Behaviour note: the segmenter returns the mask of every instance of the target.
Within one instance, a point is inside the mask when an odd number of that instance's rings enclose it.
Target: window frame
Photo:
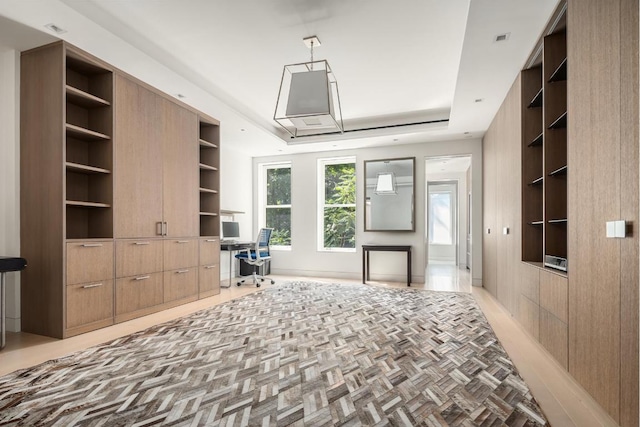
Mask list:
[[[319,158],[317,161],[317,219],[316,223],[317,247],[317,252],[330,252],[353,253],[357,252],[357,219],[358,215],[357,204],[357,160],[356,156],[339,156],[341,157]],[[324,247],[324,212],[326,207],[353,207],[356,215],[355,233],[356,243],[353,248],[328,248]],[[352,204],[331,204],[327,205],[325,202],[325,185],[326,175],[325,170],[327,166],[339,164],[352,164],[354,165],[354,174],[356,178],[355,202]]]
[[[293,178],[292,171],[293,173],[292,161],[288,160],[289,161],[282,161],[263,163],[259,163],[258,186],[258,205],[258,221],[259,227],[266,227],[267,210],[274,208],[289,208],[291,218],[292,217],[293,209],[293,190],[291,193],[291,200],[290,204],[276,205],[268,205],[267,200],[268,196],[267,191],[267,174],[269,170],[276,169],[290,169],[291,173],[291,178]],[[291,241],[291,245],[270,245],[270,250],[283,251],[292,251],[293,242],[292,223],[291,225],[290,233]],[[291,191],[294,186],[291,181]]]

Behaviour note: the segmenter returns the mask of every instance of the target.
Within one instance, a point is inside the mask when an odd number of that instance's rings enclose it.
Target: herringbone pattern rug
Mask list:
[[[544,416],[470,295],[354,285],[296,282],[276,286],[91,349],[0,378],[0,425],[113,426],[119,425],[224,426],[377,426],[396,425],[529,426],[545,424]]]

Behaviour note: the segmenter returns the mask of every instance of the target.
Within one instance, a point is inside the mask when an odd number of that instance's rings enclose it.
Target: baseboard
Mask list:
[[[476,278],[472,279],[472,286],[481,287],[482,287],[482,279],[474,279]]]
[[[329,278],[355,280],[361,281],[362,277],[361,273],[350,273],[346,272],[324,271],[300,270],[280,269],[272,268],[271,273],[275,275],[308,277]],[[371,274],[371,281],[380,281],[397,282],[401,283],[406,282],[406,275],[393,275]],[[425,279],[424,275],[412,275],[412,283],[424,283]]]
[[[21,319],[19,318],[8,318],[8,317],[4,320],[6,320],[6,331],[9,332],[20,332],[21,330]]]

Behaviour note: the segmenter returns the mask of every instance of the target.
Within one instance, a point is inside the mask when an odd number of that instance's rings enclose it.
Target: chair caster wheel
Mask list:
[[[275,284],[275,281],[273,280],[271,280],[271,284]]]
[[[264,282],[265,279],[260,279],[261,282]]]
[[[258,283],[257,282],[256,287],[261,287],[261,285],[262,284]]]
[[[241,287],[241,282],[238,282],[236,285],[239,287],[240,285]]]

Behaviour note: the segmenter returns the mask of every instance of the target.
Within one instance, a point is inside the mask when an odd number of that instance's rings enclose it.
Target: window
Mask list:
[[[318,224],[318,250],[325,251],[344,251],[355,252],[356,208],[356,186],[355,157],[344,157],[346,158],[318,159],[318,197],[319,201]]]
[[[259,187],[261,190],[259,219],[260,223],[269,228],[273,228],[273,232],[271,236],[271,247],[277,249],[279,248],[284,249],[291,247],[291,162],[284,163],[261,164],[262,172],[260,175],[261,180]]]
[[[448,191],[441,191],[437,192],[429,192],[429,244],[449,245],[453,244],[453,217],[452,192]]]

